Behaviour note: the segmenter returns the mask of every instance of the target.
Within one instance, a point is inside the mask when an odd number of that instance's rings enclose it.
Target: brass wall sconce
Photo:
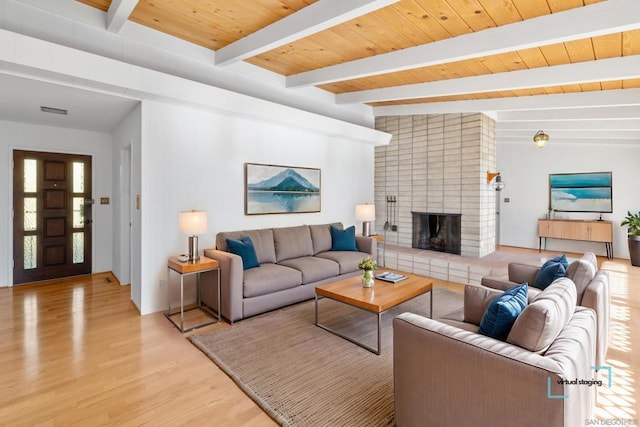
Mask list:
[[[501,191],[505,186],[504,182],[503,182],[501,177],[500,172],[493,173],[488,171],[487,174],[487,184],[490,184],[494,179],[495,177],[495,180],[492,185],[493,188],[497,191]]]

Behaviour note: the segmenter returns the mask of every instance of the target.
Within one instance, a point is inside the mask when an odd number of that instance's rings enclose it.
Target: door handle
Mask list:
[[[95,200],[93,199],[84,199],[84,204],[87,205],[93,205],[95,202]]]

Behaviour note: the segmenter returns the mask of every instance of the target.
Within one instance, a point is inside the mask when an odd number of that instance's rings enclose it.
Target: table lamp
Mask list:
[[[375,205],[371,204],[360,204],[356,206],[356,219],[363,222],[362,235],[367,237],[371,235],[371,221],[375,221]]]
[[[184,211],[179,213],[179,225],[180,233],[188,235],[188,260],[191,262],[196,261],[200,258],[198,254],[198,234],[208,233],[207,217],[207,213],[203,211],[192,210],[190,211]]]

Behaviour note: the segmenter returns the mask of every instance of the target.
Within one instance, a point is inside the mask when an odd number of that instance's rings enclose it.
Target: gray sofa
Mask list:
[[[464,309],[442,319],[434,320],[411,313],[404,313],[393,320],[393,355],[395,416],[397,426],[473,425],[484,426],[578,426],[592,417],[597,385],[569,384],[574,380],[591,381],[598,377],[592,368],[595,362],[596,318],[593,310],[576,305],[576,286],[567,278],[561,278],[538,294],[517,318],[505,342],[478,333],[480,321],[487,307],[503,291],[469,284],[465,288]]]
[[[596,312],[597,324],[596,357],[596,364],[600,366],[605,365],[605,358],[608,346],[610,310],[610,296],[608,271],[599,270],[595,254],[587,252],[579,259],[572,262],[567,269],[566,276],[573,281],[576,287],[576,304],[590,308]],[[526,282],[530,284],[534,283],[535,278],[541,267],[518,263],[509,263],[508,268],[508,277],[482,277],[481,285],[501,290],[507,290],[518,284]],[[529,300],[535,298],[542,290],[529,286]]]
[[[289,227],[227,232],[221,232],[216,235],[216,249],[207,249],[203,252],[205,256],[219,261],[221,272],[221,315],[231,322],[298,302],[313,298],[315,294],[315,286],[331,282],[343,278],[360,274],[357,262],[370,255],[375,261],[377,253],[376,240],[368,237],[356,236],[357,251],[332,251],[332,237],[329,224]],[[228,251],[226,239],[239,239],[246,236],[251,237],[260,266],[243,271],[242,258]],[[217,295],[211,287],[203,287],[201,293],[202,302],[211,307],[217,307]],[[342,223],[333,223],[337,227],[343,229]],[[213,276],[205,280],[215,280]]]

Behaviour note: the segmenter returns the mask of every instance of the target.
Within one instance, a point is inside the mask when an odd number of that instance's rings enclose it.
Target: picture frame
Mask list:
[[[252,215],[300,213],[313,213],[321,211],[321,170],[316,168],[252,163],[245,163],[245,215]]]
[[[612,188],[612,172],[567,173],[549,174],[549,210],[561,212],[580,212],[613,213]]]

